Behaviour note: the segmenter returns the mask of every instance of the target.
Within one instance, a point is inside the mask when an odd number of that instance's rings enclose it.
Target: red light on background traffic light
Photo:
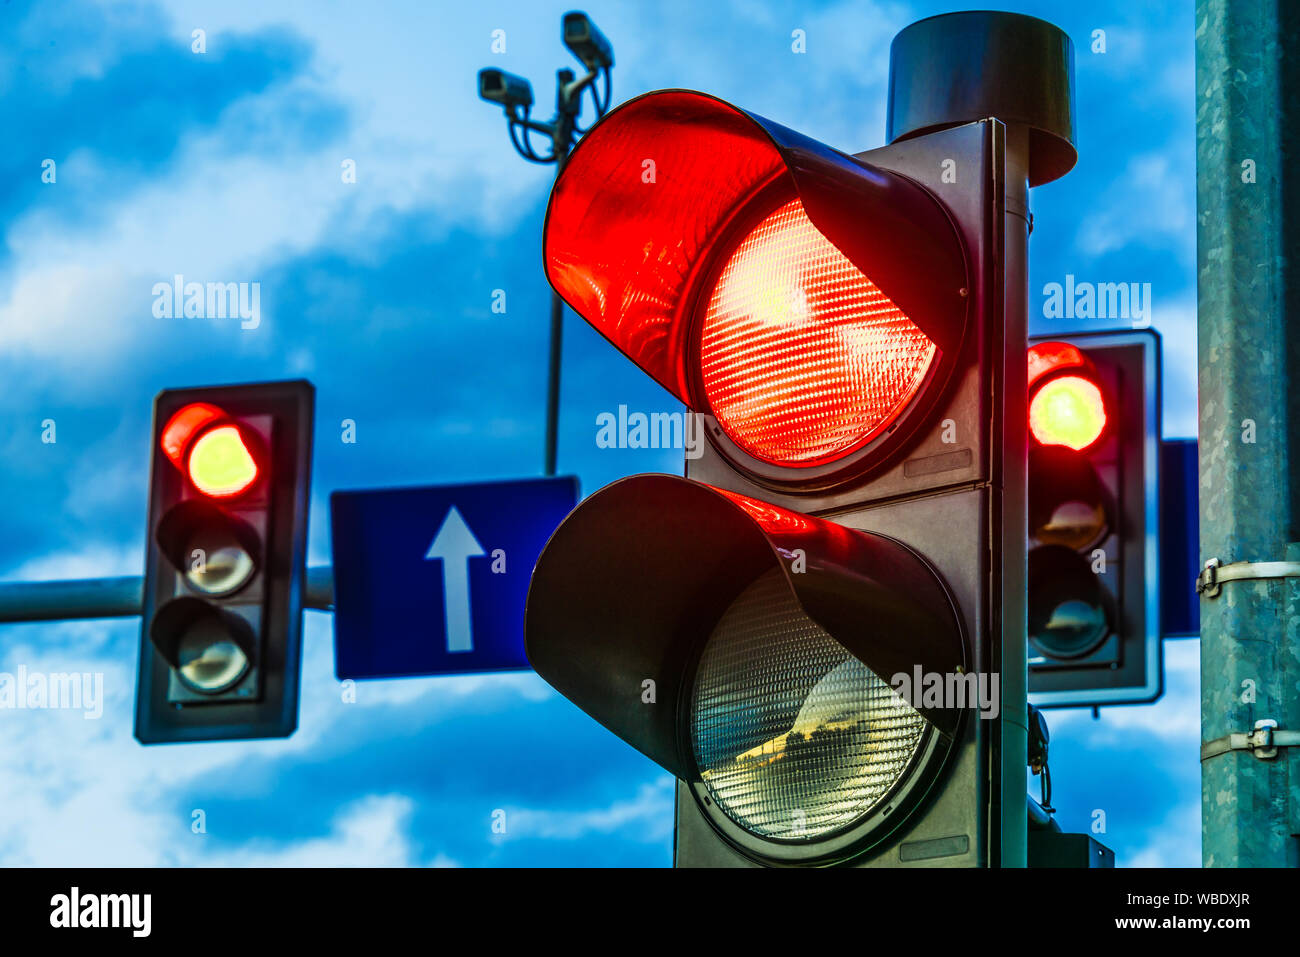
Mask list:
[[[162,431],[160,444],[166,456],[177,469],[183,470],[183,460],[185,452],[195,435],[202,429],[217,420],[225,418],[225,413],[215,406],[207,403],[192,403],[183,407],[170,418]]]
[[[706,308],[701,335],[701,376],[710,407],[727,434],[750,455],[777,465],[810,466],[836,460],[869,442],[899,415],[920,385],[936,354],[935,344],[813,225],[798,198],[769,213],[736,247],[724,264]]]
[[[194,442],[189,453],[187,474],[194,485],[200,492],[213,497],[224,498],[235,496],[247,490],[257,478],[259,471],[255,460],[238,427],[228,423],[201,433]]]
[[[1035,392],[1030,402],[1029,425],[1034,438],[1043,445],[1061,445],[1080,451],[1093,445],[1104,431],[1107,420],[1105,404],[1101,391],[1095,383],[1080,376],[1068,375],[1049,380]]]
[[[246,491],[257,480],[259,469],[255,457],[238,425],[230,422],[225,412],[216,406],[206,403],[192,403],[182,408],[169,419],[162,432],[160,443],[168,459],[187,476],[197,490],[210,497],[229,498]]]
[[[1083,370],[1088,368],[1088,363],[1080,349],[1070,343],[1056,342],[1044,342],[1035,344],[1029,348],[1027,356],[1028,362],[1028,386],[1031,392],[1037,383],[1046,376],[1072,369]]]

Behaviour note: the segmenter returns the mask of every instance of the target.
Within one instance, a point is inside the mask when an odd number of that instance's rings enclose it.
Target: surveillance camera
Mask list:
[[[612,47],[610,43],[585,13],[575,11],[565,14],[563,21],[563,41],[573,55],[583,63],[589,71],[612,67],[614,62]]]
[[[534,103],[531,85],[527,79],[495,68],[484,68],[478,73],[479,87],[479,96],[484,100],[500,104],[508,109],[515,107],[529,107]]]

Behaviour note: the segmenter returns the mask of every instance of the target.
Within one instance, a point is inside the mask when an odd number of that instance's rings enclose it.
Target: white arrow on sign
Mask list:
[[[441,559],[443,571],[447,650],[450,653],[473,651],[469,576],[469,558],[486,554],[457,509],[451,506],[424,559]]]

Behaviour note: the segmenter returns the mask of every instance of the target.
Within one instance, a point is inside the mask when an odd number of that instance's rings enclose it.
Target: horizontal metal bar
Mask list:
[[[144,579],[138,576],[58,581],[0,583],[0,622],[21,622],[123,617],[141,614]]]
[[[141,614],[143,603],[143,578],[138,575],[112,578],[33,582],[0,582],[0,623],[73,620],[129,617]],[[304,607],[316,610],[333,611],[333,577],[331,565],[307,568],[304,595]]]
[[[325,611],[332,611],[334,607],[334,583],[332,566],[307,567],[305,584],[304,607],[309,609]]]

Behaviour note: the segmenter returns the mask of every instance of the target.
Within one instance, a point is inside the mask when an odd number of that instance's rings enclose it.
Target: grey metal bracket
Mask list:
[[[1266,760],[1277,758],[1278,748],[1300,746],[1300,731],[1279,730],[1275,719],[1262,719],[1255,722],[1255,730],[1250,733],[1233,733],[1201,744],[1201,762],[1209,759],[1234,750],[1251,750],[1257,759]]]
[[[1199,595],[1209,599],[1218,598],[1222,584],[1230,581],[1258,579],[1272,579],[1294,577],[1300,577],[1300,562],[1286,561],[1252,562],[1237,562],[1222,564],[1216,557],[1206,561],[1205,566],[1196,579],[1196,590]]]

